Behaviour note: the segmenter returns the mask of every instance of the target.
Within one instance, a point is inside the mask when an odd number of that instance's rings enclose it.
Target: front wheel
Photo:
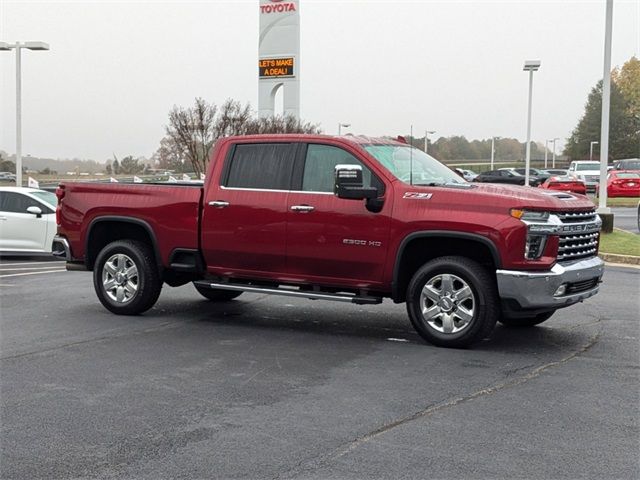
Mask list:
[[[433,344],[445,347],[466,347],[487,337],[491,334],[499,314],[497,292],[494,280],[486,269],[476,262],[464,257],[451,256],[434,259],[426,263],[414,274],[407,291],[407,310],[413,326],[424,339]]]
[[[531,327],[542,323],[549,319],[555,312],[555,310],[551,311],[542,313],[529,317],[522,317],[518,318],[514,317],[512,318],[508,317],[503,314],[499,319],[500,323],[506,326],[511,327]]]
[[[120,240],[111,243],[104,247],[98,255],[93,272],[94,287],[97,295],[103,306],[115,314],[126,315],[134,315],[139,314],[149,309],[156,303],[162,287],[162,283],[151,248],[142,242],[130,240]]]

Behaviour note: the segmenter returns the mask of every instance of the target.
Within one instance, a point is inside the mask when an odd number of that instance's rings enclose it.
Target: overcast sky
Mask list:
[[[521,68],[525,59],[541,59],[541,70],[534,75],[533,140],[569,136],[583,110],[588,92],[602,76],[605,0],[581,1],[328,1],[301,0],[301,117],[320,124],[326,133],[336,134],[338,121],[352,123],[351,132],[372,135],[407,133],[412,123],[417,137],[426,129],[438,131],[436,136],[464,135],[469,139],[501,136],[525,139],[528,78]],[[0,0],[0,42],[42,40],[51,44],[50,52],[23,51],[23,153],[35,156],[105,160],[115,155],[151,156],[163,135],[169,109],[174,105],[190,105],[197,95],[219,104],[229,97],[257,106],[258,1],[145,2],[33,2]],[[614,0],[612,65],[619,65],[640,52],[640,0]],[[15,152],[15,53],[0,51],[0,150]]]

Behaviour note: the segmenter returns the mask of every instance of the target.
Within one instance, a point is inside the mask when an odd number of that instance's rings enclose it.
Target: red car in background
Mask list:
[[[640,171],[618,171],[614,170],[609,172],[607,176],[607,197],[640,197]],[[596,190],[596,194],[598,194],[598,187]]]
[[[540,188],[576,193],[586,195],[586,186],[584,182],[574,177],[564,176],[551,176],[540,185]]]

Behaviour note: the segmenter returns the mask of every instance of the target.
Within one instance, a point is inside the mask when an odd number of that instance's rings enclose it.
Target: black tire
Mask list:
[[[120,240],[111,243],[104,247],[99,253],[94,266],[93,274],[94,288],[99,299],[103,306],[113,313],[121,315],[135,315],[145,312],[155,304],[160,294],[162,283],[152,249],[142,242],[131,240]],[[131,268],[135,266],[135,274]]]
[[[411,322],[418,333],[427,341],[437,346],[461,348],[474,344],[489,336],[493,330],[499,315],[499,305],[495,280],[486,269],[476,262],[464,257],[448,256],[432,260],[423,265],[414,275],[407,290],[407,309]],[[437,289],[439,278],[442,294],[435,297],[446,304],[441,305],[433,302],[425,287],[429,286],[432,292]],[[428,319],[422,314],[423,306],[426,308],[431,303],[429,310],[437,306],[435,317]],[[451,280],[450,296],[447,297],[444,278],[456,277]],[[469,287],[471,298],[465,288],[455,289],[463,286]],[[450,314],[444,313],[445,308],[449,308]],[[461,316],[458,321],[454,320],[457,315]],[[445,322],[446,317],[451,320]]]
[[[542,323],[552,317],[556,310],[548,312],[541,313],[531,317],[511,318],[504,315],[500,316],[499,322],[505,326],[512,327],[531,327]]]
[[[209,300],[214,301],[229,301],[235,299],[243,293],[242,291],[236,291],[219,289],[215,289],[204,287],[199,286],[194,284],[194,286],[201,295]]]

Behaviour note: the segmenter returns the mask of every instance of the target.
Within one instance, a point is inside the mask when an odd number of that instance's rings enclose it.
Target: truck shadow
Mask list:
[[[393,341],[438,348],[427,343],[415,331],[407,318],[404,305],[386,303],[381,306],[368,307],[320,302],[282,302],[238,299],[228,302],[217,303],[205,301],[174,304],[163,316],[184,316],[203,326],[221,326],[259,331],[261,336],[268,338],[269,332],[296,331],[302,335],[309,334],[322,336],[332,342],[338,337],[376,341]],[[584,324],[569,324],[561,318],[549,320],[546,324],[528,328],[508,328],[498,323],[491,337],[471,347],[475,351],[498,351],[506,353],[531,353],[553,350],[572,350],[586,344],[600,328],[585,318]]]

